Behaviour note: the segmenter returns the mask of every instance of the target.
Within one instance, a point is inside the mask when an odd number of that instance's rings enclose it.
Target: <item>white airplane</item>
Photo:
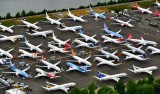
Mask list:
[[[145,58],[145,56],[143,55],[135,55],[131,53],[124,51],[122,51],[122,54],[126,55],[126,56],[125,60],[132,59],[134,59],[142,61],[149,59],[150,58]]]
[[[122,63],[116,64],[112,62],[115,62],[115,60],[110,60],[110,61],[102,58],[100,57],[95,57],[94,62],[96,60],[100,62],[100,63],[97,64],[97,66],[105,64],[111,66],[117,66],[121,64]]]
[[[159,69],[158,68],[157,66],[154,66],[143,68],[138,67],[133,65],[133,70],[131,69],[127,69],[130,71],[136,73],[140,73],[144,72],[149,74],[152,75],[152,71],[155,70]]]
[[[39,32],[35,30],[31,30],[35,33],[28,33],[28,32],[26,33],[32,36],[45,36],[43,37],[47,38],[47,35],[52,34],[53,31],[52,30],[48,30]]]
[[[70,26],[72,27],[62,26],[62,25],[56,28],[62,31],[74,31],[76,33],[80,31],[82,31],[80,30],[84,27],[80,26]]]
[[[151,55],[154,54],[159,54],[160,53],[160,49],[150,46],[148,46],[146,50],[152,50]]]
[[[133,25],[128,22],[131,22],[131,18],[129,21],[125,21],[127,22],[121,20],[117,18],[111,17],[111,19],[116,21],[117,22],[119,23],[110,23],[113,24],[117,24],[122,26],[135,27]]]
[[[22,42],[22,43],[25,43],[28,47],[19,47],[23,49],[29,49],[31,51],[35,50],[35,51],[38,51],[39,53],[43,53],[44,51],[42,49],[38,48],[44,44],[39,44],[38,46],[34,46],[34,45],[32,45],[31,43],[30,44],[26,37],[24,37],[25,38],[25,42]],[[29,47],[29,48],[28,48]]]
[[[133,53],[138,52],[144,55],[145,55],[145,50],[144,52],[141,48],[143,47],[143,45],[137,48],[133,46],[128,43],[124,44],[121,45],[124,45],[131,50],[124,50],[127,51],[132,51]]]
[[[117,82],[119,81],[121,77],[126,77],[128,75],[126,73],[122,73],[111,75],[105,74],[98,71],[98,74],[96,78],[96,76],[92,76],[95,78],[101,81],[104,80],[113,80]]]
[[[45,17],[51,24],[62,25],[62,23],[60,21],[61,19],[56,20],[49,17],[46,11],[46,17]]]
[[[83,16],[83,15],[79,17],[74,15],[74,14],[71,13],[69,9],[68,10],[68,16],[75,21],[86,22],[88,21],[82,18]]]
[[[7,51],[2,50],[4,49],[0,49],[0,56],[3,56],[4,55],[9,58],[12,59],[14,57],[9,53],[13,50],[15,49],[13,48]]]
[[[56,62],[58,63],[53,64],[45,60],[45,59],[42,55],[42,59],[40,61],[45,65],[47,66],[37,66],[40,67],[44,67],[48,69],[52,69],[51,68],[59,72],[61,72],[61,70],[57,65],[62,61]]]
[[[81,47],[94,48],[94,44],[92,43],[87,43],[77,39],[76,39],[72,42],[78,44],[76,47]]]
[[[89,36],[81,32],[79,33],[78,34],[82,37],[84,38],[75,38],[78,39],[85,39],[85,41],[91,41],[95,43],[93,44],[96,44],[100,41],[98,40],[97,40],[93,37],[96,37],[96,34],[92,36]]]
[[[39,73],[33,78],[42,77],[47,77],[51,79],[60,77],[62,76],[56,76],[56,75],[58,72],[53,71],[55,72],[47,72],[41,69],[37,68],[34,70],[37,70],[35,71]]]
[[[34,53],[30,53],[22,49],[19,49],[19,53],[22,55],[17,56],[20,58],[21,57],[25,58],[24,57],[37,58],[41,57],[42,56],[37,56],[38,52]]]
[[[156,42],[147,40],[144,40],[142,36],[141,39],[135,39],[131,36],[130,32],[128,35],[128,39],[127,40],[138,43],[137,45],[151,45],[156,46],[158,44]]]
[[[5,31],[3,32],[7,31],[11,33],[13,33],[13,30],[11,28],[15,25],[9,26],[11,27],[7,27],[3,25],[1,24],[3,23],[0,23],[0,27],[1,29],[0,30]]]
[[[8,64],[7,63],[7,58],[0,58],[0,65]]]
[[[58,44],[60,48],[62,46],[60,45],[65,45],[65,47],[70,47],[70,44],[69,46],[68,41],[71,39],[69,39],[65,41],[63,41],[57,38],[57,35],[56,37],[53,31],[52,36],[52,40],[53,38],[54,42],[50,42],[48,43]]]
[[[61,48],[60,48],[50,44],[48,44],[48,47],[51,49],[47,52],[53,52],[51,51],[56,52],[56,51],[62,53],[67,53],[71,51],[67,51],[67,48],[69,47]]]
[[[66,60],[69,61],[74,62],[78,62],[78,64],[84,63],[85,64],[89,66],[90,68],[92,66],[90,62],[88,61],[87,61],[90,57],[89,55],[88,57],[84,59],[80,57],[76,56],[73,50],[74,49],[71,49],[72,53],[71,56],[76,60]]]
[[[138,2],[134,2],[134,5],[137,10],[135,11],[141,11],[139,12],[144,13],[153,14],[152,11],[149,10],[150,8],[145,9],[141,7],[138,7],[140,6],[136,3]]]
[[[7,36],[0,34],[0,36],[2,36],[0,39],[0,41],[5,41],[9,40],[13,42],[14,44],[16,40],[17,42],[17,39],[20,39],[24,37],[23,35],[17,35],[11,36]]]
[[[119,57],[115,55],[118,51],[119,50],[114,51],[116,52],[110,53],[106,51],[102,49],[104,48],[101,48],[97,50],[99,51],[99,52],[103,54],[104,55],[94,55],[97,56],[102,56],[108,58],[112,58],[118,61],[119,61]]]
[[[109,37],[104,35],[102,35],[103,40],[104,39],[103,43],[110,42],[118,44],[122,43],[124,41],[121,41],[121,38],[115,39]]]
[[[155,5],[158,5],[154,7],[160,7],[160,2],[159,4],[158,0],[156,0]]]
[[[21,19],[23,20],[19,20],[25,25],[16,25],[19,26],[26,26],[28,28],[32,28],[37,30],[42,29],[36,25],[38,22],[33,23],[33,24],[29,22],[25,21],[27,20]]]
[[[46,89],[48,91],[61,90],[66,91],[64,92],[68,93],[69,87],[75,86],[76,84],[77,83],[73,83],[73,82],[59,85],[48,82],[46,82],[47,86],[46,87],[42,86],[42,88]]]

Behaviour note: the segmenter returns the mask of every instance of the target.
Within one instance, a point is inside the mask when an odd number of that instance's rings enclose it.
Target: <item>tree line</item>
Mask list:
[[[112,88],[106,85],[101,85],[103,86],[97,87],[95,82],[91,82],[89,86],[86,88],[81,89],[77,87],[75,87],[68,93],[71,94],[160,94],[160,78],[155,80],[155,79],[152,75],[147,78],[148,79],[143,79],[135,81],[131,80],[126,83],[126,84],[121,81],[117,82]]]
[[[37,15],[41,14],[45,14],[46,12],[50,13],[59,12],[65,11],[68,9],[54,10],[47,10],[45,9],[39,12],[36,12],[31,10],[28,12],[27,13],[24,9],[22,12],[17,12],[15,16],[12,16],[11,13],[7,13],[6,16],[2,17],[3,16],[0,16],[0,20],[14,18],[22,17],[29,16]],[[114,1],[116,0],[111,0],[107,2],[99,2],[95,5],[89,5],[93,7],[102,6],[111,5],[115,4],[124,3],[137,1],[141,1],[139,0],[122,0]],[[81,6],[78,8],[76,9],[82,9],[90,7],[88,6]],[[77,8],[70,8],[70,10],[74,10]]]

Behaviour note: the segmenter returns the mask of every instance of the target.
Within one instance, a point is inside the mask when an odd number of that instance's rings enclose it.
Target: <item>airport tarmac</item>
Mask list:
[[[50,79],[46,77],[36,78],[26,79],[22,79],[22,77],[18,78],[14,75],[10,74],[6,74],[7,77],[12,79],[15,81],[22,82],[29,85],[29,87],[33,89],[33,91],[29,92],[25,90],[28,94],[66,94],[62,91],[46,91],[45,89],[41,88],[41,86],[45,86],[45,82],[48,81],[57,84],[62,84],[71,82],[75,82],[77,85],[77,87],[87,87],[88,85],[91,81],[96,81],[97,85],[101,85],[103,84],[111,86],[115,84],[116,82],[111,80],[105,81],[100,81],[92,77],[96,76],[98,71],[105,73],[110,75],[124,72],[128,74],[126,78],[121,78],[121,81],[126,82],[130,80],[135,80],[144,78],[148,77],[148,74],[143,73],[139,74],[135,74],[129,71],[128,70],[128,69],[132,69],[132,65],[135,65],[140,67],[144,67],[155,66],[160,67],[159,60],[159,55],[150,55],[150,51],[147,51],[147,57],[151,59],[149,59],[145,61],[129,60],[124,61],[125,56],[124,56],[120,54],[122,50],[127,49],[119,44],[107,43],[103,43],[102,46],[104,47],[108,47],[107,51],[112,52],[116,51],[118,48],[118,53],[115,54],[120,57],[120,62],[117,63],[123,63],[120,65],[115,67],[111,67],[107,65],[96,66],[98,62],[97,61],[93,62],[95,56],[93,55],[101,54],[95,50],[91,49],[83,48],[74,48],[75,46],[73,43],[73,48],[76,53],[78,53],[81,51],[86,51],[88,54],[80,57],[86,58],[90,55],[92,56],[89,59],[93,66],[90,68],[92,71],[85,73],[81,73],[77,71],[65,72],[69,68],[66,64],[66,60],[71,59],[73,58],[71,57],[66,57],[66,55],[65,54],[55,53],[52,52],[48,53],[49,48],[47,46],[47,42],[49,42],[53,40],[49,38],[40,37],[36,37],[30,36],[24,31],[26,31],[26,27],[21,27],[15,26],[14,28],[13,26],[14,33],[12,34],[4,32],[0,32],[0,34],[3,34],[8,36],[13,35],[25,35],[29,41],[31,43],[35,45],[43,44],[40,48],[44,49],[45,50],[44,57],[49,61],[53,63],[55,63],[61,60],[61,62],[58,66],[64,70],[60,73],[56,75],[61,76],[61,78],[51,79]],[[146,21],[141,22],[139,21],[131,21],[131,23],[135,26],[134,28],[130,28],[122,27],[119,25],[113,25],[114,21],[107,19],[109,20],[103,20],[95,21],[93,17],[87,17],[83,17],[89,21],[86,23],[75,22],[71,20],[65,20],[65,19],[60,22],[65,23],[66,26],[74,26],[79,25],[83,26],[83,29],[84,33],[90,36],[97,34],[96,39],[100,40],[101,44],[103,41],[101,37],[102,34],[106,34],[106,32],[100,29],[103,29],[103,24],[106,23],[106,24],[111,30],[116,31],[123,30],[119,33],[122,34],[126,39],[129,32],[131,35],[135,38],[140,38],[142,35],[144,39],[154,41],[158,43],[157,48],[160,48],[160,36],[158,30],[158,29],[151,28],[153,29],[147,29],[150,28]],[[55,25],[51,25],[47,23],[38,23],[38,26],[42,27],[42,30],[54,30],[55,35],[60,39],[63,40],[72,39],[69,41],[70,45],[75,38],[80,38],[80,36],[71,31],[64,32],[57,29]],[[27,67],[22,67],[17,63],[21,62],[25,62],[31,65],[31,68],[26,72],[33,76],[37,75],[37,72],[35,71],[36,65],[43,65],[42,63],[37,60],[28,58],[15,58],[12,60],[16,67],[23,69]],[[15,44],[9,41],[3,42],[1,42],[1,48],[5,50],[8,50],[14,47],[14,50],[10,53],[15,56],[19,55],[18,51],[19,47],[25,47],[25,45],[21,43],[19,43],[24,41],[24,39],[23,39],[19,41],[15,43]],[[138,13],[134,13],[134,15],[140,14],[140,16],[148,18],[152,18],[154,16],[150,15],[142,14]],[[153,74],[155,76],[159,76],[160,70],[159,68],[158,70],[154,71]],[[11,71],[11,70],[5,67],[1,67],[3,68],[0,68],[2,71]],[[110,17],[114,16],[114,15],[110,13],[106,13],[106,15]],[[53,56],[57,57],[55,61],[49,59]],[[43,70],[52,72],[55,70],[47,70],[46,68],[42,68]],[[118,18],[127,21],[130,19],[122,18]],[[142,50],[145,50],[147,46],[143,46]],[[0,89],[1,93],[1,94],[5,93],[3,92],[5,91]],[[152,22],[157,22],[154,18]],[[49,35],[49,37],[52,37],[52,35]],[[133,46],[140,47],[136,45],[135,45]]]

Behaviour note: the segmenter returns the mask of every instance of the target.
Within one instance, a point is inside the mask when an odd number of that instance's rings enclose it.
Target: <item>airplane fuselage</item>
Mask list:
[[[36,26],[36,25],[23,20],[21,20],[23,24],[27,25],[28,29],[29,28],[31,27],[35,29],[40,29],[40,27]]]
[[[89,66],[92,66],[90,62],[86,60],[81,58],[81,57],[76,56],[72,56],[74,59],[78,61],[78,63],[83,63]]]
[[[8,36],[1,38],[0,37],[0,41],[4,41],[9,40],[13,42],[17,41],[15,40],[25,37],[22,35],[14,35],[16,36],[12,36],[6,37]]]
[[[115,64],[111,61],[109,61],[100,57],[95,57],[94,61],[95,60],[96,60],[100,62],[100,63],[96,65],[98,66],[104,64],[105,64],[112,66],[116,66],[121,64]]]
[[[7,31],[11,33],[13,33],[13,30],[10,28],[3,25],[0,25],[0,27],[2,30],[3,31]]]
[[[103,50],[99,50],[102,54],[106,55],[106,58],[110,58],[110,57],[114,59],[119,60],[119,57],[113,54]]]
[[[5,51],[1,49],[0,50],[0,54],[1,56],[4,55],[12,59],[13,57],[10,53]]]

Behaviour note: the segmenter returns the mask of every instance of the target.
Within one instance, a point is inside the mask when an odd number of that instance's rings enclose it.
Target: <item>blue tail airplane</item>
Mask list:
[[[107,33],[109,33],[105,35],[110,35],[112,38],[113,36],[123,39],[123,36],[120,34],[118,34],[122,31],[120,30],[117,32],[116,32],[109,30],[105,23],[104,24],[104,29],[101,30],[103,30]]]
[[[18,78],[20,74],[21,75],[26,78],[30,78],[30,75],[25,72],[31,67],[27,67],[26,69],[22,70],[19,69],[15,67],[11,60],[10,59],[10,63],[9,68],[13,71],[15,72],[2,72],[2,73],[15,74]]]
[[[97,20],[99,19],[97,18],[106,19],[106,16],[103,14],[106,12],[100,13],[98,13],[94,12],[92,8],[90,7],[92,6],[89,6],[90,10],[90,14],[94,16],[96,21]]]
[[[74,70],[78,70],[80,72],[85,72],[92,71],[87,69],[89,66],[85,65],[87,66],[78,66],[70,62],[67,62],[67,66],[69,66],[69,68],[66,72]]]

